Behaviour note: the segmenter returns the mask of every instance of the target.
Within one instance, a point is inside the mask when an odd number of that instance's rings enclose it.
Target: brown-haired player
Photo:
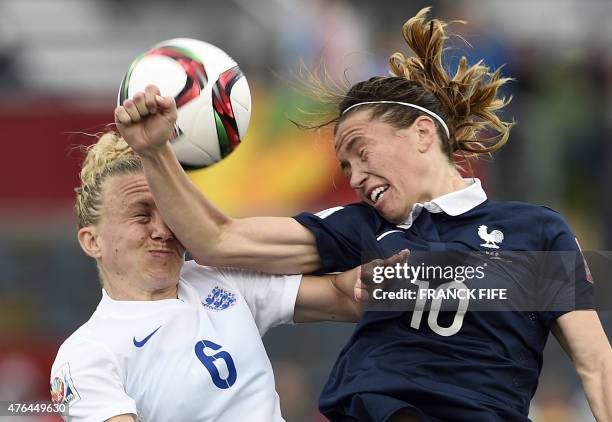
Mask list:
[[[384,257],[406,248],[414,252],[443,251],[483,252],[545,251],[574,254],[575,259],[572,301],[559,308],[509,312],[476,312],[459,308],[454,312],[413,311],[403,312],[366,312],[336,363],[321,396],[320,409],[331,421],[444,420],[497,421],[528,420],[529,403],[536,389],[542,362],[542,352],[549,332],[553,332],[575,364],[594,416],[599,420],[612,420],[612,351],[593,306],[591,280],[572,231],[559,214],[545,207],[489,200],[477,179],[462,179],[455,158],[485,155],[500,148],[508,139],[511,126],[497,115],[508,102],[497,93],[507,80],[481,62],[471,66],[462,58],[453,73],[446,72],[442,58],[448,27],[444,21],[427,19],[425,8],[403,26],[404,39],[415,56],[407,58],[398,52],[389,59],[392,76],[370,78],[339,94],[325,89],[316,77],[311,81],[319,96],[337,108],[327,122],[334,125],[335,153],[361,202],[312,214],[304,213],[292,218],[261,217],[237,219],[222,214],[188,179],[173,154],[169,141],[177,113],[174,104],[166,105],[154,86],[115,109],[115,119],[125,139],[142,158],[145,175],[165,220],[198,262],[210,265],[231,265],[278,273],[339,271],[360,264],[366,254],[375,253]],[[532,277],[498,279],[510,291],[534,289]]]

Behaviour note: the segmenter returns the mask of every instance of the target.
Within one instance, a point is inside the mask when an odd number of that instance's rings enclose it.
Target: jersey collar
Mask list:
[[[198,303],[197,295],[194,295],[181,279],[178,285],[177,299],[168,299],[149,301],[131,301],[115,300],[110,297],[104,288],[102,290],[102,298],[97,308],[98,313],[104,315],[109,315],[113,317],[132,317],[136,315],[142,315],[156,313],[164,309],[180,306],[185,303]]]
[[[424,208],[431,213],[438,213],[443,212],[448,215],[453,216],[457,216],[469,211],[487,200],[487,196],[482,188],[480,180],[476,178],[467,178],[463,180],[469,185],[460,190],[446,194],[424,203],[415,203],[406,221],[397,227],[409,229]]]

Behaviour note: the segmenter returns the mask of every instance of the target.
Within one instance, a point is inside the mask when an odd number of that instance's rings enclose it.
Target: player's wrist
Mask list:
[[[172,159],[176,159],[169,140],[162,143],[155,145],[147,145],[147,147],[136,151],[140,157],[143,162],[147,162],[153,164],[159,164]]]

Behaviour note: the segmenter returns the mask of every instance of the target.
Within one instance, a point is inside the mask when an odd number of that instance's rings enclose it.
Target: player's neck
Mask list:
[[[455,191],[462,190],[468,186],[456,169],[445,166],[438,171],[429,178],[431,182],[427,191],[422,199],[422,203],[426,202]]]
[[[152,287],[143,287],[121,283],[109,282],[104,282],[104,288],[110,298],[119,301],[151,301],[177,298],[178,283],[173,284],[170,286],[160,288]]]

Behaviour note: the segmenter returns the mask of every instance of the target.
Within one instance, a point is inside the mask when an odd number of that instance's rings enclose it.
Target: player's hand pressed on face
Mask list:
[[[177,107],[173,97],[162,97],[158,88],[152,84],[145,88],[145,92],[136,93],[133,98],[124,101],[123,105],[117,107],[114,112],[114,118],[119,132],[133,150],[140,155],[146,155],[165,145],[168,140],[172,138],[177,117]]]

